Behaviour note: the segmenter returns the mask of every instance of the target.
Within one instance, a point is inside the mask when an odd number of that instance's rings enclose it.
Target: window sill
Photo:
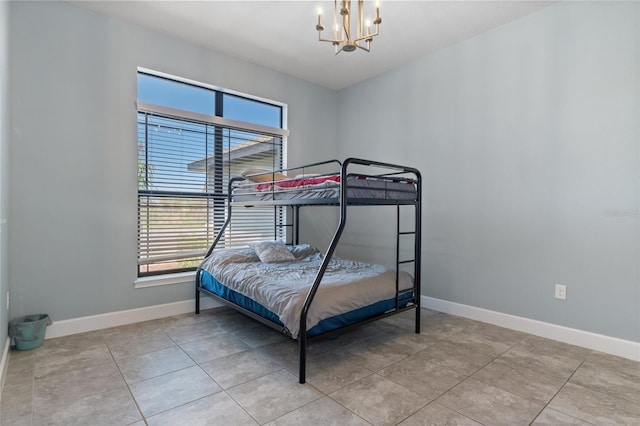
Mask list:
[[[191,272],[186,272],[154,276],[143,277],[139,278],[134,281],[134,288],[143,288],[177,284],[186,284],[184,283],[194,284],[195,275],[195,271],[189,271]]]

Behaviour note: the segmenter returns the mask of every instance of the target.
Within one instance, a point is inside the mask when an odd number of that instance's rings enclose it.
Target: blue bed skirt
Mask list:
[[[306,333],[310,336],[318,335],[350,325],[390,310],[395,307],[395,298],[390,298],[349,312],[325,319],[321,321]],[[277,324],[284,326],[277,315],[260,304],[249,298],[227,287],[221,283],[205,270],[201,270],[201,286],[205,289],[235,304],[259,315]],[[403,308],[413,296],[413,292],[408,292],[400,296],[401,302],[399,307]]]

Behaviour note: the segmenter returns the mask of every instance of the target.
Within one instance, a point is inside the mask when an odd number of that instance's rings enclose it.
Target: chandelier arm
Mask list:
[[[318,37],[320,38],[318,40],[321,42],[329,42],[335,44],[341,44],[342,40],[330,39],[326,39]]]
[[[382,21],[379,11],[379,4],[376,4],[375,11],[375,17],[372,22],[367,21],[366,28],[366,34],[364,28],[364,0],[358,0],[358,7],[355,25],[355,32],[351,25],[352,12],[356,11],[351,9],[352,0],[334,0],[333,29],[333,38],[323,38],[322,31],[325,29],[321,21],[321,9],[318,14],[318,22],[316,26],[318,33],[318,40],[322,42],[329,42],[334,45],[335,55],[338,55],[341,51],[350,52],[359,49],[369,52],[373,38],[380,34],[379,26]],[[371,34],[371,23],[375,28],[375,32]],[[338,17],[341,17],[341,29],[338,23]],[[366,47],[360,43],[366,41]]]
[[[353,44],[354,43],[372,38],[376,36],[378,34],[371,34],[369,35],[364,35],[355,39],[352,40]]]

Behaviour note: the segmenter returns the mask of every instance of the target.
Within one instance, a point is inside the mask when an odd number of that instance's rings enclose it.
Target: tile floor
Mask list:
[[[640,425],[640,363],[454,316],[422,310],[422,334],[413,333],[413,311],[360,327],[336,338],[311,342],[309,352],[307,385],[297,383],[297,346],[294,341],[225,307],[196,314],[183,315],[44,341],[44,345],[32,351],[11,351],[0,409],[1,425],[263,425],[501,425]]]

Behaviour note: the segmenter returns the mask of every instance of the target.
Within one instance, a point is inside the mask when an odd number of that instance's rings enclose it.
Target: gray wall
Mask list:
[[[11,316],[45,311],[58,320],[192,298],[190,284],[134,290],[136,246],[135,74],[137,65],[288,103],[290,136],[289,164],[334,157],[361,156],[417,166],[425,175],[424,295],[636,341],[640,340],[639,203],[640,3],[569,2],[556,5],[338,93],[63,3],[11,2],[10,7],[11,159],[10,232]],[[366,212],[361,220],[350,222],[342,251],[358,257],[385,260],[391,228],[374,226],[384,214]],[[568,285],[568,301],[562,302],[552,299],[555,282]],[[311,240],[333,233],[333,226],[325,223],[316,228]]]
[[[193,285],[176,285],[139,289],[132,287],[136,276],[137,169],[136,114],[136,67],[141,66],[286,103],[289,107],[289,165],[336,156],[337,93],[285,75],[234,59],[62,2],[11,2],[10,7],[10,48],[11,108],[14,136],[12,141],[10,214],[12,219],[10,238],[11,316],[44,312],[58,320],[189,299],[193,297]]]
[[[9,286],[8,261],[8,225],[7,221],[8,217],[9,181],[9,139],[10,135],[9,114],[9,29],[9,3],[0,1],[0,359],[7,336],[8,322],[8,314],[6,304],[6,299]]]
[[[420,168],[425,176],[424,204],[423,295],[640,342],[640,212],[640,2],[563,2],[340,92],[339,100],[340,121],[339,157],[367,155],[372,158],[408,164]],[[385,232],[369,234],[356,228],[351,234],[351,250],[356,253],[368,246],[380,247]],[[568,296],[564,303],[553,298],[555,283],[567,284]]]

